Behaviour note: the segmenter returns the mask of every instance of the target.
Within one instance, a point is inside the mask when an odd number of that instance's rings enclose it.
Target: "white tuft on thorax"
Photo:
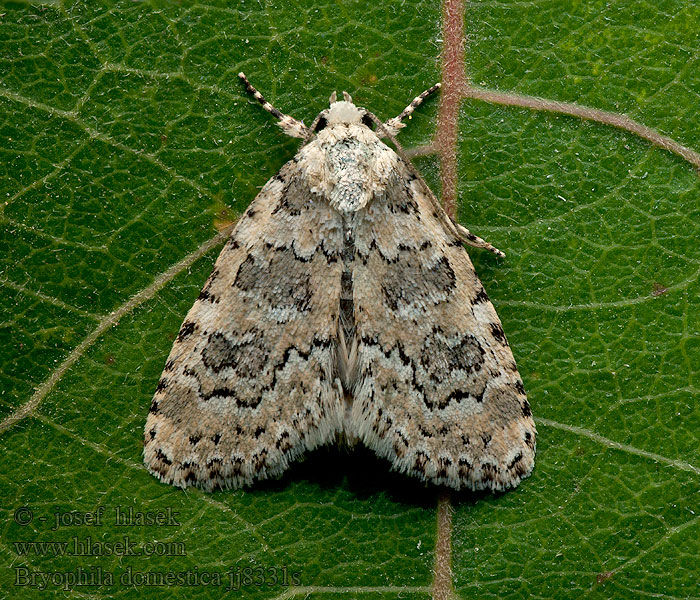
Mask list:
[[[329,125],[341,123],[349,124],[361,122],[362,113],[353,103],[345,101],[339,101],[332,103],[327,114],[327,120]]]

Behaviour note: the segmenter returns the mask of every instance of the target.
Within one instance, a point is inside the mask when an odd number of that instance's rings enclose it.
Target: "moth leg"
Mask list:
[[[505,257],[505,253],[496,248],[488,242],[470,232],[470,231],[458,223],[453,221],[455,227],[459,237],[462,242],[473,247],[486,249],[502,258]]]
[[[411,116],[415,109],[420,106],[427,97],[436,91],[442,86],[439,82],[417,96],[399,115],[387,121],[384,125],[392,135],[397,135],[401,128],[405,127],[405,123],[401,122],[405,119]]]
[[[288,136],[299,138],[305,138],[309,135],[309,131],[303,123],[297,120],[292,117],[281,112],[270,104],[254,86],[253,87],[244,73],[240,72],[238,76],[244,84],[247,92],[251,94],[262,106],[268,112],[278,119],[278,124]]]

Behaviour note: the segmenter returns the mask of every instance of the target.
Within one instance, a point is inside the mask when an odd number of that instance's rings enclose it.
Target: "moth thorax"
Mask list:
[[[371,174],[372,155],[366,144],[353,137],[345,137],[329,147],[326,152],[326,166],[331,188],[329,198],[331,206],[342,213],[354,212],[366,206],[373,194],[373,190],[369,183],[372,179]]]
[[[346,124],[359,123],[361,122],[362,114],[358,108],[353,103],[345,101],[339,101],[331,104],[326,118],[329,125],[336,124]]]

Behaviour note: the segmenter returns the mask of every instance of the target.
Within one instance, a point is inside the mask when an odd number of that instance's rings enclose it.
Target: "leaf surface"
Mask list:
[[[1,431],[0,586],[19,598],[73,597],[110,598],[219,598],[228,587],[233,597],[430,598],[437,536],[436,490],[395,474],[367,450],[321,449],[293,467],[283,479],[244,490],[207,494],[167,487],[148,474],[142,464],[142,430],[151,396],[180,323],[210,271],[219,245],[184,269],[176,266],[237,218],[267,179],[292,157],[298,142],[282,136],[271,117],[245,95],[235,75],[242,70],[278,109],[310,123],[332,92],[346,90],[382,119],[397,115],[410,99],[440,77],[442,11],[438,3],[245,2],[3,3],[0,18],[0,195],[0,277],[2,306],[0,423],[33,400],[28,416]],[[508,254],[505,260],[469,251],[501,318],[539,423],[538,454],[533,476],[507,495],[453,495],[452,564],[454,589],[460,597],[693,597],[698,596],[700,416],[698,405],[700,180],[688,163],[625,132],[568,117],[463,100],[458,125],[459,220]],[[696,10],[689,2],[577,4],[550,2],[500,4],[469,2],[465,19],[467,76],[477,86],[581,104],[627,115],[693,148],[699,145]],[[429,144],[435,132],[438,101],[432,99],[416,113],[400,137],[406,147]],[[156,555],[75,556],[70,544],[125,541],[143,553],[151,541]],[[175,514],[176,525],[117,527],[116,509]],[[72,586],[55,574],[114,575],[111,584]],[[441,189],[436,157],[415,161],[434,190]],[[58,541],[70,545],[62,557],[22,543]],[[103,510],[102,525],[76,524],[77,515]],[[151,288],[152,292],[132,310],[128,299]],[[31,523],[21,522],[23,505],[32,510]],[[55,532],[55,513],[68,513]]]

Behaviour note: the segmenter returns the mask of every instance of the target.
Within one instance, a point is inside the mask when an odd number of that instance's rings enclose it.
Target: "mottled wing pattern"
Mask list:
[[[501,490],[514,486],[533,469],[536,430],[518,371],[497,315],[462,244],[442,225],[440,209],[433,206],[420,181],[415,178],[401,159],[384,195],[375,197],[365,209],[357,213],[354,222],[353,305],[359,342],[357,374],[350,425],[354,434],[381,456],[390,459],[398,470],[456,488]]]
[[[312,194],[302,172],[292,160],[266,184],[234,229],[199,297],[182,324],[154,396],[145,430],[145,461],[149,471],[164,481],[182,487],[193,484],[208,490],[223,487],[236,487],[279,474],[301,453],[333,439],[342,427],[343,408],[335,374],[336,340],[341,275],[342,225],[326,201]]]

